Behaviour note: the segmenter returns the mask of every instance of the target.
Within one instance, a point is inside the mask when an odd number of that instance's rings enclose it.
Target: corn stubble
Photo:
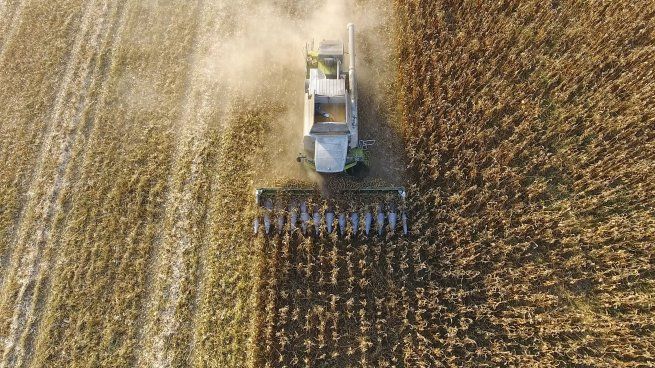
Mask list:
[[[290,235],[263,240],[259,281],[256,361],[258,366],[376,366],[645,366],[655,364],[654,312],[655,176],[655,110],[652,78],[655,67],[655,8],[651,2],[578,3],[552,2],[488,2],[396,1],[397,22],[399,106],[407,149],[413,236],[406,239],[384,239],[366,242],[332,236],[322,240]]]

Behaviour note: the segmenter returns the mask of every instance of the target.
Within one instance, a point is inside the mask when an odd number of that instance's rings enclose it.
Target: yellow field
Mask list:
[[[228,367],[647,366],[655,364],[655,88],[655,8],[651,2],[576,3],[399,1],[368,0],[302,1],[0,0],[0,367]],[[294,160],[299,140],[305,40],[345,36],[345,24],[357,23],[361,130],[374,139],[372,179],[409,187],[412,237],[351,240],[334,236],[318,239],[295,234],[265,238],[252,236],[255,186],[307,178]]]

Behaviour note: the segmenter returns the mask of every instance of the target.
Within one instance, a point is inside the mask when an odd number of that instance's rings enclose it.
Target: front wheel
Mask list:
[[[370,170],[368,166],[363,162],[358,162],[356,165],[346,170],[346,173],[349,175],[359,179],[363,178],[367,176]]]

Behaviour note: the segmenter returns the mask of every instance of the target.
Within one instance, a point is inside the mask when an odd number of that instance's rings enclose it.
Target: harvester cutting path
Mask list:
[[[326,175],[355,174],[366,170],[369,163],[368,149],[376,141],[359,139],[359,127],[357,105],[357,88],[355,62],[355,27],[352,23],[347,26],[349,35],[348,52],[348,71],[345,72],[345,55],[343,42],[339,40],[323,40],[316,51],[313,44],[306,48],[306,73],[304,103],[303,151],[296,159],[318,173]],[[256,188],[256,202],[259,212],[254,221],[254,232],[268,234],[299,231],[303,234],[318,236],[332,233],[338,229],[338,235],[366,236],[402,233],[408,235],[408,218],[405,209],[406,190],[401,187],[365,188],[343,190],[327,195],[314,188],[276,188]]]

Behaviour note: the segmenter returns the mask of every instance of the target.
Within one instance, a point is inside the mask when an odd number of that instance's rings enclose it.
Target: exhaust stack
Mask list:
[[[349,34],[349,46],[348,44],[349,52],[349,78],[351,99],[355,102],[357,101],[357,94],[355,68],[355,26],[353,23],[349,23],[347,27]]]

